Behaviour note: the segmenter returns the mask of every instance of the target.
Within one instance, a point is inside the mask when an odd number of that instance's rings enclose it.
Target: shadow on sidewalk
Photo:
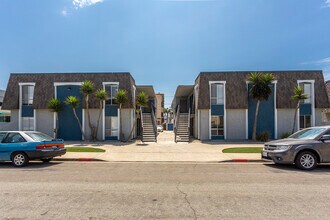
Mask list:
[[[274,172],[287,171],[292,171],[306,173],[311,173],[309,174],[316,173],[325,172],[328,174],[330,174],[330,164],[321,164],[317,166],[314,170],[308,171],[302,170],[295,167],[295,165],[277,164],[263,164],[263,165],[273,169]]]
[[[0,169],[16,169],[25,171],[33,169],[38,169],[47,168],[61,164],[63,162],[60,162],[52,161],[48,163],[44,163],[40,161],[31,161],[27,166],[23,167],[14,167],[11,162],[1,162],[0,165]]]

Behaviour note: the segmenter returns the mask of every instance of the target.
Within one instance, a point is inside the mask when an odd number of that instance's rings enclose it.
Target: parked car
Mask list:
[[[295,164],[299,168],[305,170],[311,170],[315,168],[319,163],[330,163],[330,126],[320,126],[318,127],[312,127],[301,130],[284,139],[272,141],[265,144],[262,153],[262,158],[265,160],[271,160],[275,163],[282,164]]]
[[[44,162],[50,162],[54,157],[63,155],[66,153],[66,149],[64,149],[64,141],[60,139],[54,139],[47,135],[39,132],[29,131],[0,131],[0,161],[12,161],[12,164],[17,167],[21,167],[27,165],[30,160],[36,160],[38,159]]]
[[[163,132],[163,126],[161,125],[157,125],[157,132]]]

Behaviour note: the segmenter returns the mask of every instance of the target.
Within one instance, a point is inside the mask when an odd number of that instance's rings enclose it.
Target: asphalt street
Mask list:
[[[330,219],[330,165],[324,165],[311,172],[300,171],[291,166],[276,166],[272,164],[194,164],[172,163],[135,163],[67,162],[53,162],[47,165],[39,163],[33,163],[25,168],[13,168],[10,163],[0,164],[0,219]]]

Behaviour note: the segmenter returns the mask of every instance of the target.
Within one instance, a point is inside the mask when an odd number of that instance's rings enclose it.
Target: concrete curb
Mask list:
[[[239,163],[243,163],[256,162],[260,162],[258,163],[263,162],[268,162],[260,159],[233,159],[231,160],[226,160],[221,162],[228,162]]]
[[[199,164],[208,163],[255,163],[268,162],[266,161],[254,159],[237,159],[218,161],[109,161],[100,159],[92,158],[54,158],[53,161],[60,161],[64,162],[66,161],[85,162],[100,162],[119,163],[201,163]]]
[[[96,162],[94,161],[101,162],[107,162],[107,161],[99,159],[93,158],[54,158],[53,161],[70,161],[85,162]]]

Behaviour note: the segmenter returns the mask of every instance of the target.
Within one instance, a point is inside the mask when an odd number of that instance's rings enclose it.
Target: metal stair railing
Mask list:
[[[188,116],[188,143],[190,140],[190,118],[191,110],[189,107]]]
[[[156,143],[157,141],[157,134],[158,136],[157,128],[157,124],[155,116],[155,107],[153,103],[151,103],[151,114],[153,126],[155,138]]]
[[[142,143],[143,141],[143,126],[144,128],[143,115],[142,109],[140,106],[140,111],[141,125],[141,129]]]
[[[180,104],[179,106],[178,104],[177,109],[175,116],[174,129],[175,138],[175,142],[177,142],[177,129],[179,117],[180,111]]]

